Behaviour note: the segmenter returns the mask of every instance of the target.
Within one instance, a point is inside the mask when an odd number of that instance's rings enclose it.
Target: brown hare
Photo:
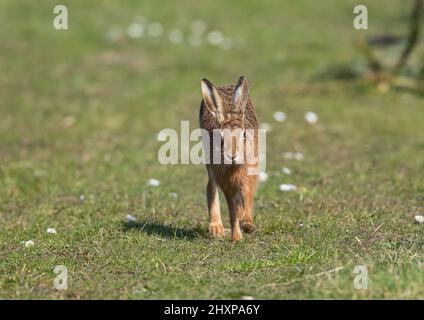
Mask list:
[[[249,233],[254,231],[255,227],[253,223],[253,200],[258,180],[258,161],[246,161],[248,152],[254,152],[253,158],[257,159],[258,129],[256,114],[252,100],[248,93],[249,87],[249,82],[245,76],[240,77],[236,86],[232,85],[219,87],[214,86],[210,81],[203,79],[201,84],[203,99],[201,103],[199,119],[201,128],[209,134],[210,145],[205,147],[213,148],[212,143],[214,134],[219,133],[219,145],[218,149],[219,157],[214,158],[211,152],[209,156],[210,161],[206,164],[209,180],[207,186],[207,202],[209,214],[209,232],[211,236],[219,237],[224,235],[224,227],[221,219],[218,186],[222,190],[226,198],[230,214],[231,230],[231,241],[237,241],[242,239],[241,229]],[[245,147],[248,142],[246,131],[250,133],[250,148]]]

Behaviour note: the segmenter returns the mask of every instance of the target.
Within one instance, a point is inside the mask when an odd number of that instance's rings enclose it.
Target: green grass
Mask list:
[[[0,3],[0,217],[0,299],[63,298],[69,299],[106,298],[135,299],[175,298],[238,298],[247,295],[260,299],[383,298],[424,298],[423,257],[424,227],[414,223],[414,215],[424,212],[424,161],[423,96],[401,91],[382,92],[354,84],[342,85],[327,82],[328,90],[317,90],[307,85],[316,73],[328,66],[358,59],[351,42],[361,33],[352,28],[354,1],[212,1],[202,4],[198,1],[100,1],[61,1],[68,7],[70,30],[57,32],[52,26],[54,1],[23,1],[7,0]],[[217,84],[235,83],[240,74],[246,74],[252,82],[252,93],[260,121],[270,123],[274,128],[267,136],[267,182],[260,185],[255,202],[255,221],[259,230],[234,245],[227,239],[213,240],[207,236],[207,212],[204,192],[207,179],[204,167],[192,165],[161,166],[156,158],[160,145],[155,136],[163,128],[180,128],[180,120],[189,120],[192,128],[197,127],[198,104],[201,98],[200,80],[205,77]],[[111,44],[104,37],[111,25],[128,26],[137,14],[161,23],[167,31],[175,26],[186,33],[195,19],[205,20],[210,30],[218,30],[235,40],[235,48],[226,51],[207,45],[192,49],[187,44],[173,45],[163,36],[156,41],[123,39]],[[405,32],[409,7],[399,0],[383,6],[378,0],[363,0],[369,9],[370,29],[364,34],[375,34],[388,28],[399,35]],[[68,291],[53,290],[55,265],[66,265],[69,275]],[[369,277],[368,290],[353,289],[355,265],[367,265]],[[303,161],[283,160],[283,152],[300,151],[306,155]],[[314,127],[303,120],[305,111],[315,111],[321,120]],[[277,189],[280,183],[294,183],[300,188],[296,192],[282,193]],[[277,109],[286,112],[288,119],[283,123],[274,122],[272,116]],[[155,189],[146,185],[149,178],[159,179],[162,184]],[[140,224],[124,224],[127,213],[135,216]],[[292,85],[306,85],[304,92],[284,89]],[[20,243],[32,239],[36,246],[27,249]],[[223,206],[224,225],[229,226],[227,208]],[[293,171],[289,177],[280,172],[284,165]],[[46,234],[47,227],[56,227],[57,235]],[[178,199],[171,198],[168,192],[178,192]]]

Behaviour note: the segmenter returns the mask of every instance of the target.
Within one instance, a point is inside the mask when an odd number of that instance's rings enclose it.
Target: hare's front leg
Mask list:
[[[226,197],[228,206],[230,214],[231,230],[231,239],[234,243],[234,241],[238,241],[242,239],[242,233],[240,227],[240,222],[243,215],[243,200],[244,202],[243,196],[240,191],[235,193],[231,195],[225,193]]]
[[[247,185],[245,186],[244,191],[244,195],[245,205],[243,217],[241,224],[243,231],[249,233],[253,232],[255,230],[255,226],[253,222],[253,205],[254,195],[256,190],[257,180],[257,176],[249,176],[249,180]]]
[[[224,236],[225,232],[221,218],[219,196],[217,185],[213,178],[209,177],[207,188],[207,197],[209,217],[209,234],[212,236],[219,237]]]

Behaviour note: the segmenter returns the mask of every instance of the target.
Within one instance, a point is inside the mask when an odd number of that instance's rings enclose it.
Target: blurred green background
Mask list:
[[[355,76],[341,81],[339,73],[360,74],[366,69],[366,62],[352,44],[360,37],[389,33],[405,36],[409,24],[410,1],[392,0],[388,2],[365,0],[359,3],[368,6],[369,30],[357,31],[352,26],[356,1],[161,1],[2,1],[0,10],[0,298],[135,298],[259,298],[423,298],[423,226],[414,224],[414,215],[423,214],[424,114],[422,93],[376,86]],[[267,181],[259,185],[255,214],[258,231],[234,245],[227,238],[219,242],[207,236],[206,171],[202,166],[187,165],[161,166],[157,159],[157,133],[164,128],[180,129],[180,121],[189,119],[192,130],[197,127],[198,107],[201,99],[200,80],[205,77],[218,85],[234,83],[242,73],[250,79],[252,95],[260,122],[272,126],[267,136]],[[61,3],[68,8],[69,31],[53,29],[53,7]],[[354,266],[360,264],[369,267],[368,291],[353,289]],[[53,289],[54,267],[60,263],[69,269],[68,291]],[[410,60],[405,76],[417,76],[422,65],[422,40]],[[402,43],[380,52],[389,62],[399,53]],[[284,152],[304,152],[304,161],[284,160]],[[296,184],[299,190],[283,194],[277,189],[280,183]],[[320,117],[315,126],[306,122],[303,115],[310,110]],[[284,111],[288,119],[281,124],[272,118],[275,111]],[[127,214],[134,216],[140,224],[125,224]],[[146,184],[151,177],[160,180],[159,188]],[[229,226],[226,206],[222,203],[224,223]],[[47,227],[56,227],[57,235],[46,234]],[[30,240],[36,244],[28,249],[20,242]],[[282,167],[291,168],[292,175],[283,174]]]

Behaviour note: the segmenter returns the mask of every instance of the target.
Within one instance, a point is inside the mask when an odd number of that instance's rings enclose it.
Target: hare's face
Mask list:
[[[230,120],[224,122],[221,131],[221,149],[222,157],[224,164],[240,165],[244,163],[245,153],[245,147],[246,133],[244,129],[242,121],[235,120],[233,116]]]
[[[234,164],[236,165],[244,163],[245,151],[245,145],[246,133],[244,129],[244,120],[246,105],[248,98],[249,81],[243,76],[241,76],[233,92],[229,93],[224,90],[222,92],[209,81],[203,78],[201,85],[205,106],[215,118],[220,128],[221,136],[221,151],[224,164]]]

